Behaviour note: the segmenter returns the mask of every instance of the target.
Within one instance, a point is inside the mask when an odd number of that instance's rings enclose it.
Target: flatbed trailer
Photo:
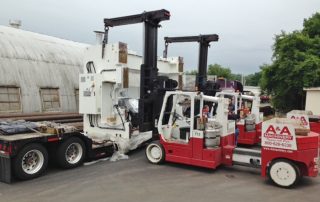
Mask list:
[[[38,176],[45,171],[49,160],[55,160],[60,167],[71,168],[81,165],[85,158],[97,157],[108,153],[109,150],[114,148],[116,143],[129,143],[122,145],[117,145],[121,150],[133,148],[141,141],[151,139],[154,128],[154,121],[157,116],[162,100],[165,91],[175,89],[179,83],[165,76],[159,76],[157,65],[157,40],[160,21],[170,20],[170,12],[164,9],[146,12],[135,15],[104,19],[104,35],[102,43],[88,48],[84,61],[84,74],[79,75],[79,111],[83,116],[83,131],[44,133],[39,132],[23,134],[14,134],[10,136],[0,135],[0,181],[11,183],[13,174],[20,179],[30,179]],[[137,23],[144,23],[144,41],[143,62],[141,66],[138,109],[137,120],[139,128],[139,134],[135,133],[137,126],[133,126],[128,115],[129,110],[124,105],[120,105],[120,98],[130,98],[135,86],[129,86],[128,66],[134,63],[128,64],[128,53],[126,44],[117,42],[117,47],[108,43],[108,31],[110,27],[122,26]],[[141,138],[142,134],[145,139]]]

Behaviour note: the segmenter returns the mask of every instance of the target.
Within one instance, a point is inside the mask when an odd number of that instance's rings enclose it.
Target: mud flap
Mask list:
[[[0,156],[0,181],[6,183],[11,183],[12,179],[11,166],[11,159],[9,158]]]

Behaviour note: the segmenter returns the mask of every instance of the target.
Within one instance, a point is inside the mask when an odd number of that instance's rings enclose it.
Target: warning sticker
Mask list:
[[[295,131],[292,125],[289,124],[273,123],[264,122],[262,125],[262,146],[264,147],[277,148],[291,150],[297,150]]]

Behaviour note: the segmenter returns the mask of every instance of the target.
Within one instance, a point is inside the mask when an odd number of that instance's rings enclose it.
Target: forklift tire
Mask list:
[[[145,153],[147,158],[150,163],[155,164],[160,164],[164,162],[165,158],[165,151],[162,145],[161,145],[158,140],[157,142],[153,142],[149,144],[146,148],[146,149]]]
[[[83,163],[85,155],[85,147],[84,143],[80,138],[74,137],[70,137],[64,141],[60,144],[57,150],[57,158],[56,160],[58,165],[63,168],[72,168],[80,166]]]
[[[22,180],[26,180],[38,177],[39,176],[46,170],[48,163],[48,153],[45,147],[40,144],[34,143],[27,145],[21,149],[17,155],[13,160],[13,168],[14,174],[17,178]]]
[[[280,187],[286,188],[290,188],[297,184],[298,182],[301,178],[301,173],[299,168],[297,165],[290,161],[285,159],[280,159],[272,161],[268,170],[268,175],[269,179],[271,179],[274,184]]]

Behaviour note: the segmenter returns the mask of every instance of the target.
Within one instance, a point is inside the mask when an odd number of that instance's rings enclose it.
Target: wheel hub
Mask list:
[[[284,180],[288,179],[290,177],[289,172],[287,169],[283,168],[279,168],[277,171],[277,177],[278,175],[279,179]]]
[[[78,152],[76,147],[73,145],[72,144],[67,152],[68,157],[69,161],[74,160],[74,159],[76,156]]]
[[[43,166],[44,160],[43,154],[40,151],[36,150],[31,150],[24,155],[22,159],[22,167],[23,171],[29,174],[34,174],[38,172],[41,168]]]
[[[297,172],[296,172],[294,167],[289,163],[285,161],[278,161],[271,166],[270,171],[270,176],[273,181],[274,182],[278,185],[284,187],[288,187],[294,184],[297,179]]]
[[[153,147],[150,152],[153,158],[158,159],[161,157],[161,152],[160,154],[161,150],[160,152],[159,148],[155,147]]]
[[[78,143],[73,143],[71,144],[70,144],[66,150],[65,154],[66,160],[69,163],[73,164],[78,163],[82,156],[82,148],[80,144]]]

